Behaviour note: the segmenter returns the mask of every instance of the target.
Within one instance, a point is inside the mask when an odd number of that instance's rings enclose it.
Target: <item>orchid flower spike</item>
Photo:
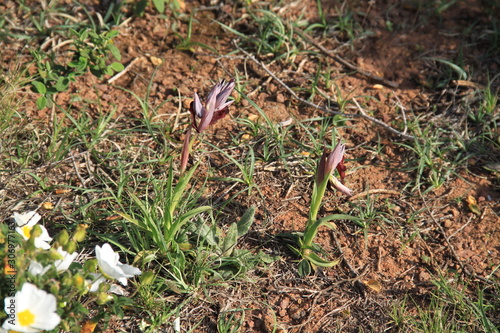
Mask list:
[[[205,102],[205,106],[203,106],[196,92],[194,94],[194,100],[190,106],[190,110],[193,122],[193,126],[199,133],[206,129],[208,126],[213,124],[224,117],[229,113],[229,107],[234,101],[227,101],[227,100],[235,86],[234,80],[232,79],[228,81],[223,80],[214,86],[208,95]],[[201,119],[199,124],[197,124],[196,117]]]
[[[332,175],[333,169],[337,169],[342,180],[344,179],[345,173],[346,168],[344,164],[344,160],[345,144],[338,143],[334,150],[328,155],[326,151],[324,151],[319,164],[317,173],[316,178],[316,183],[321,184],[327,178],[331,179],[335,188],[342,193],[351,196],[351,190],[341,183],[342,182]]]

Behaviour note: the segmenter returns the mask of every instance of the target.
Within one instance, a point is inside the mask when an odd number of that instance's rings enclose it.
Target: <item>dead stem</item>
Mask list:
[[[357,103],[359,109],[360,109],[361,114],[348,114],[341,112],[332,110],[313,103],[301,98],[286,84],[280,79],[270,70],[262,63],[254,57],[254,56],[243,49],[237,44],[236,40],[232,40],[235,47],[247,56],[247,58],[251,60],[259,66],[265,71],[277,82],[284,88],[285,88],[291,96],[302,103],[331,114],[340,115],[349,118],[363,118],[368,120],[405,139],[410,140],[414,140],[413,136],[403,133],[397,130],[377,119],[367,115]]]
[[[384,189],[371,189],[373,190],[369,190],[358,193],[348,198],[348,201],[352,201],[358,199],[358,198],[374,194],[388,194],[392,195],[401,196],[401,194],[399,191]]]
[[[353,70],[362,75],[368,78],[379,82],[382,84],[394,89],[396,89],[400,86],[398,84],[392,81],[388,80],[376,75],[369,72],[364,71],[360,69],[354,65],[348,62],[339,56],[333,53],[314,41],[311,37],[306,34],[301,30],[295,27],[294,30],[299,36],[309,43],[317,48],[326,55],[333,59],[337,62],[352,70]]]
[[[108,79],[107,83],[111,83],[113,82],[122,76],[129,71],[136,62],[142,59],[142,57],[136,57],[120,72],[118,73],[114,76],[109,79]]]

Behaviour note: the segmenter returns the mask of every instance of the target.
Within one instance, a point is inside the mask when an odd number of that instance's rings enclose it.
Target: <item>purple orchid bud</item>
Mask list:
[[[328,155],[325,149],[321,157],[316,176],[316,181],[318,185],[325,181],[325,178],[329,178],[332,179],[333,185],[337,190],[349,196],[351,195],[351,190],[344,185],[337,178],[332,175],[333,170],[336,169],[338,170],[341,178],[343,180],[345,173],[346,168],[343,162],[344,160],[345,145],[338,143],[334,150]]]
[[[200,133],[208,127],[224,117],[229,113],[229,106],[235,101],[227,101],[227,100],[235,86],[234,80],[232,79],[228,81],[223,80],[214,86],[208,95],[205,101],[205,106],[203,106],[196,92],[194,94],[194,100],[190,106],[190,110],[193,122],[193,127]],[[196,118],[201,118],[200,123],[196,124]]]

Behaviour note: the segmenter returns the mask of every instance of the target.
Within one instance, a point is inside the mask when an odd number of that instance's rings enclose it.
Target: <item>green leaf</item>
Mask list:
[[[86,31],[91,38],[95,40],[99,40],[100,38],[100,37],[96,32],[89,30]]]
[[[87,30],[83,31],[79,36],[80,40],[82,40],[82,41],[88,38],[89,31]]]
[[[340,259],[338,259],[333,261],[329,261],[321,258],[315,253],[311,252],[306,255],[303,256],[313,265],[323,267],[332,267],[336,265],[340,262]]]
[[[245,212],[241,218],[237,223],[238,237],[240,237],[246,234],[250,228],[253,223],[254,219],[255,211],[255,207],[251,205]]]
[[[171,197],[170,209],[169,211],[174,213],[177,206],[177,205],[180,201],[185,190],[188,185],[190,180],[193,175],[199,164],[199,161],[195,166],[182,176],[179,179],[177,184],[173,190]]]
[[[459,79],[463,80],[467,80],[468,77],[467,72],[458,65],[446,59],[437,58],[435,57],[425,57],[422,59],[428,59],[442,63],[448,66],[459,75]]]
[[[119,35],[119,31],[115,30],[112,30],[110,31],[106,34],[106,37],[109,39],[111,39]]]
[[[211,206],[201,206],[190,210],[179,217],[178,218],[173,225],[172,229],[170,231],[171,234],[174,235],[179,231],[181,227],[193,217],[204,212],[211,210]]]
[[[159,13],[164,13],[165,9],[165,0],[153,0],[153,3],[156,8],[157,9]]]
[[[115,72],[119,72],[123,70],[124,68],[123,64],[122,64],[118,62],[114,62],[110,65],[111,67]]]
[[[120,61],[121,59],[121,54],[118,48],[114,45],[113,44],[109,44],[108,47],[109,50],[116,60]]]
[[[212,228],[208,226],[199,218],[200,224],[198,232],[199,237],[203,240],[207,242],[210,246],[218,246],[218,243],[216,239],[216,229]]]
[[[301,260],[299,264],[298,271],[299,276],[303,276],[301,277],[307,276],[311,274],[312,270],[310,263],[306,260]]]
[[[45,96],[40,96],[36,101],[37,108],[40,110],[44,108],[45,108],[46,104],[47,104],[47,100]]]
[[[134,13],[135,15],[139,16],[143,16],[143,15],[145,11],[146,6],[148,5],[148,1],[146,0],[140,0],[135,4]]]
[[[317,221],[321,224],[319,225],[323,225],[333,228],[329,223],[326,223],[333,220],[343,220],[360,221],[360,219],[361,218],[352,216],[345,214],[333,214],[322,218],[319,220]]]
[[[55,85],[55,87],[59,92],[67,90],[69,84],[69,80],[67,78],[63,77],[59,77]]]
[[[223,242],[222,249],[222,256],[230,256],[234,249],[236,245],[238,236],[238,228],[236,223],[232,223],[227,232]]]
[[[37,93],[42,94],[42,95],[46,93],[47,90],[45,84],[41,82],[37,81],[34,81],[31,83]]]

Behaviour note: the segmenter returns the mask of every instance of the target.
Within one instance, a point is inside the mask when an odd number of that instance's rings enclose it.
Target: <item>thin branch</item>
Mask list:
[[[358,198],[363,197],[374,194],[386,194],[390,195],[401,196],[401,193],[398,191],[391,190],[385,189],[371,189],[373,190],[368,190],[357,194],[348,198],[348,201],[352,201],[358,199]]]
[[[141,57],[136,57],[136,58],[132,60],[126,68],[109,79],[108,80],[107,82],[110,83],[114,82],[116,80],[122,76],[130,70],[135,63],[141,59]]]
[[[403,133],[397,130],[377,119],[367,115],[362,109],[356,101],[358,108],[362,113],[360,114],[348,114],[341,112],[332,110],[313,103],[306,100],[300,97],[286,84],[280,79],[270,70],[262,63],[254,57],[254,56],[243,49],[233,40],[234,45],[251,60],[259,66],[265,71],[289,93],[294,98],[302,103],[331,114],[340,115],[349,118],[363,118],[368,120],[405,139],[409,140],[413,140],[415,138],[413,136]]]
[[[353,98],[353,100],[356,105],[361,113],[362,118],[367,119],[383,127],[387,130],[391,132],[396,134],[401,137],[408,140],[415,140],[414,136],[407,134],[404,133],[399,131],[379,120],[366,114],[366,113],[362,108],[355,98]]]
[[[325,48],[321,45],[316,42],[309,36],[299,29],[295,27],[294,30],[297,34],[307,42],[311,44],[317,48],[322,52],[333,59],[337,62],[352,70],[353,70],[362,75],[368,78],[379,82],[382,84],[394,89],[396,89],[400,86],[398,84],[392,81],[388,80],[376,75],[366,71],[360,69],[354,65],[348,62],[339,56],[333,53]]]

